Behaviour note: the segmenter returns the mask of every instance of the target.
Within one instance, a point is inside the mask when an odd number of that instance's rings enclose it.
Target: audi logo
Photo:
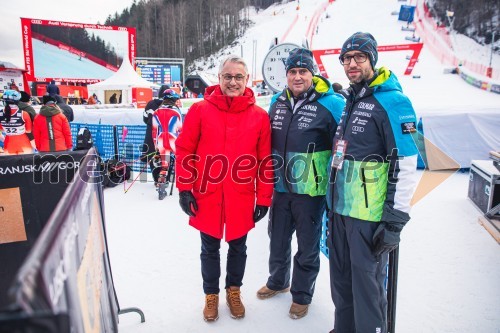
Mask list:
[[[353,126],[352,129],[352,131],[357,132],[364,132],[364,127],[358,126]]]

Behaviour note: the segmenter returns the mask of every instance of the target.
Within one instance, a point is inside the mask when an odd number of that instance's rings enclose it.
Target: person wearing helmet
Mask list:
[[[166,194],[165,189],[166,183],[171,177],[173,170],[173,165],[171,162],[171,153],[175,153],[175,141],[182,127],[182,116],[181,111],[176,105],[180,97],[173,89],[167,89],[163,95],[163,102],[153,114],[151,123],[152,127],[152,138],[156,151],[155,160],[156,164],[152,174],[155,176],[160,199],[163,199]]]
[[[4,152],[7,154],[24,154],[33,153],[34,142],[32,133],[32,122],[30,116],[27,112],[20,109],[18,105],[21,99],[21,93],[14,90],[6,90],[2,97],[5,106],[0,112],[0,130],[4,131],[6,136],[4,143]]]
[[[143,113],[143,121],[146,125],[146,130],[144,140],[142,147],[141,156],[141,161],[149,163],[155,185],[158,180],[159,171],[153,171],[156,169],[153,156],[156,150],[153,140],[152,131],[152,116],[153,114],[163,102],[163,95],[166,89],[170,89],[170,85],[162,85],[158,92],[158,97],[151,100],[147,103]]]

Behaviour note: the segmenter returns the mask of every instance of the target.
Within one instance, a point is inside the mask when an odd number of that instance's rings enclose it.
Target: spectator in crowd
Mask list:
[[[188,98],[189,94],[189,88],[188,90],[187,86],[184,86],[182,89],[183,98]]]
[[[70,122],[72,122],[74,119],[74,113],[72,107],[68,105],[60,95],[56,95],[55,97],[57,105],[61,110],[68,120]]]
[[[72,147],[72,139],[70,127],[68,120],[61,111],[61,110],[56,103],[56,98],[45,94],[43,97],[43,105],[40,110],[39,114],[35,117],[34,126],[34,136],[37,149],[41,152],[49,152],[70,150]]]
[[[340,92],[343,88],[341,84],[337,82],[334,82],[332,85],[332,87],[334,91],[334,92],[339,93],[340,93]]]
[[[152,134],[152,117],[154,113],[163,102],[163,97],[166,90],[170,89],[170,85],[162,85],[159,90],[157,98],[154,98],[147,103],[143,113],[143,121],[146,125],[146,129],[145,136],[142,148],[142,153],[141,160],[148,163],[152,172],[153,179],[155,184],[157,184],[159,175],[161,169],[155,166],[155,154],[156,150]]]
[[[12,81],[9,87],[10,87],[11,90],[14,90],[19,92],[20,91],[19,88],[15,82],[16,81]]]
[[[110,98],[109,100],[110,104],[117,104],[117,94],[115,93],[113,93]]]
[[[54,97],[55,95],[59,95],[60,93],[59,87],[56,85],[54,80],[50,80],[52,81],[46,86],[46,93],[51,96]]]
[[[32,124],[30,116],[26,111],[20,109],[18,105],[21,98],[20,92],[13,90],[6,90],[3,94],[2,99],[4,103],[4,108],[0,112],[0,131],[5,131],[4,152],[6,154],[27,154],[33,152],[34,145],[32,131]]]
[[[243,59],[237,56],[232,55],[221,61],[219,69],[219,85],[212,86],[207,89],[204,100],[193,104],[186,115],[182,130],[176,142],[176,180],[181,208],[189,217],[189,224],[199,230],[201,239],[201,268],[205,297],[204,320],[209,321],[217,320],[220,288],[219,281],[221,273],[220,258],[221,240],[224,236],[229,246],[227,258],[225,283],[226,301],[232,318],[244,318],[245,310],[240,294],[246,265],[247,234],[267,213],[272,198],[272,165],[265,160],[270,154],[270,122],[266,111],[256,105],[255,97],[252,90],[246,87],[249,77],[247,65]],[[207,163],[211,163],[213,157],[223,162],[209,165],[208,172],[204,172]],[[212,182],[210,175],[223,174],[223,178]],[[245,167],[234,175],[231,170],[239,169],[244,163]],[[199,177],[192,178],[194,169]]]
[[[36,111],[34,109],[31,105],[31,96],[27,93],[25,91],[21,91],[20,94],[21,94],[21,98],[18,104],[18,107],[22,110],[27,112],[30,116],[31,121],[33,122],[36,115]]]
[[[272,150],[282,164],[276,166],[276,180],[268,230],[270,238],[269,275],[267,282],[257,293],[258,299],[266,299],[290,290],[293,300],[288,314],[293,320],[306,316],[313,297],[316,279],[320,268],[320,256],[319,242],[321,235],[322,218],[326,207],[325,197],[328,185],[329,162],[332,148],[332,141],[345,104],[344,98],[334,92],[328,79],[316,74],[312,52],[304,48],[295,48],[290,52],[285,64],[287,86],[283,91],[272,98],[269,112],[272,129]],[[295,231],[297,240],[297,251],[293,259],[293,275],[290,274],[292,259],[292,236]]]
[[[416,183],[417,148],[413,137],[416,132],[417,117],[410,101],[403,93],[401,86],[393,72],[384,67],[375,68],[378,59],[377,42],[370,33],[357,32],[348,38],[343,45],[339,58],[350,84],[342,93],[347,99],[345,111],[334,139],[332,170],[335,181],[332,186],[333,200],[330,206],[329,233],[327,241],[329,249],[331,294],[335,307],[334,332],[387,332],[387,297],[385,287],[387,273],[388,253],[398,246],[402,229],[409,220],[410,203]]]
[[[87,104],[90,105],[101,104],[101,103],[98,98],[96,94],[94,92],[88,99],[88,100]]]

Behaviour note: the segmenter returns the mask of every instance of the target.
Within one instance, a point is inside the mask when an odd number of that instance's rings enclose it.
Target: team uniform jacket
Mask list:
[[[344,99],[340,94],[334,93],[330,83],[324,78],[320,76],[313,76],[313,87],[293,106],[291,101],[292,97],[288,89],[273,96],[269,112],[272,126],[272,152],[275,159],[275,191],[284,192],[299,194],[307,194],[311,196],[325,195],[327,190],[329,170],[333,138],[345,103]]]
[[[167,159],[163,158],[166,156],[170,156],[170,152],[175,153],[175,142],[182,127],[182,115],[180,110],[178,107],[169,105],[162,105],[153,113],[151,122],[152,130],[152,138],[155,147],[162,158],[162,167],[168,167]]]
[[[55,106],[49,105],[45,105],[40,109],[40,113],[35,117],[33,133],[34,133],[35,141],[37,149],[42,152],[57,151],[62,151],[72,149],[72,139],[70,127],[68,120],[64,114]],[[52,137],[54,141],[54,146],[51,150],[50,144],[50,140]],[[49,116],[51,121],[51,126],[50,128],[48,120]]]
[[[333,191],[333,209],[338,214],[372,222],[386,221],[391,220],[389,214],[401,216],[401,212],[408,214],[410,207],[410,202],[415,186],[415,178],[417,158],[416,135],[416,116],[410,100],[404,95],[396,76],[383,66],[378,71],[377,76],[369,85],[365,84],[356,94],[352,87],[343,90],[348,100],[334,139],[342,139],[347,141],[345,159],[340,170],[337,170]]]
[[[32,132],[32,122],[30,116],[26,111],[22,110],[16,105],[10,105],[11,109],[11,115],[9,123],[3,117],[3,110],[0,111],[0,119],[2,119],[0,123],[0,130],[4,130],[6,135],[4,145],[4,150],[6,154],[15,154],[32,153],[33,149],[27,134]]]
[[[202,232],[219,239],[223,238],[225,226],[225,240],[230,241],[244,236],[254,227],[253,214],[255,205],[270,206],[272,195],[272,170],[271,163],[265,163],[265,157],[269,160],[270,150],[270,123],[266,111],[256,105],[252,89],[246,88],[244,95],[231,98],[222,94],[220,85],[208,87],[203,101],[193,104],[186,115],[181,133],[176,141],[176,183],[179,191],[191,190],[199,206],[195,217],[190,217],[189,224]],[[211,166],[206,161],[214,161]],[[239,164],[239,170],[234,168]]]

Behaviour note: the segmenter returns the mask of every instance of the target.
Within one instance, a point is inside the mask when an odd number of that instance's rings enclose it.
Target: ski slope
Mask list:
[[[268,300],[258,300],[255,294],[268,278],[268,242],[266,218],[258,223],[248,236],[248,259],[242,294],[247,316],[241,320],[231,319],[222,294],[219,309],[220,317],[217,322],[208,324],[201,319],[204,300],[199,258],[200,248],[199,233],[188,225],[188,219],[178,206],[178,192],[162,201],[158,200],[153,184],[136,182],[127,190],[122,186],[104,190],[108,242],[115,286],[121,308],[138,307],[145,311],[146,323],[140,323],[139,316],[132,313],[120,316],[120,332],[129,333],[198,332],[237,333],[244,332],[277,333],[328,332],[333,328],[334,307],[330,297],[328,262],[323,255],[314,298],[307,317],[292,321],[288,316],[291,294],[283,294]],[[416,204],[411,213],[412,219],[403,232],[400,255],[396,329],[397,333],[464,332],[500,333],[500,250],[498,244],[476,220],[480,214],[467,198],[468,173],[456,173]],[[414,73],[421,78],[403,77],[402,72],[406,65],[405,54],[379,54],[379,65],[386,65],[398,75],[404,90],[410,97],[418,113],[442,113],[486,110],[499,113],[500,96],[470,86],[457,76],[443,74],[443,67],[424,47]],[[389,14],[403,3],[395,0],[337,0],[327,8],[328,20],[325,13],[318,19],[318,34],[313,37],[313,48],[339,48],[348,36],[357,31],[370,31],[381,45],[406,43],[398,21]],[[250,16],[256,23],[241,39],[239,44],[198,64],[213,73],[217,72],[219,60],[223,54],[243,52],[244,57],[260,74],[262,61],[273,38],[287,36],[284,41],[300,43],[308,30],[310,19],[325,0],[302,0],[298,11],[296,1],[274,6]],[[347,86],[339,61],[333,57],[327,61],[330,78]],[[227,246],[224,242],[221,251],[222,271],[224,271]],[[257,43],[255,63],[251,54]]]

